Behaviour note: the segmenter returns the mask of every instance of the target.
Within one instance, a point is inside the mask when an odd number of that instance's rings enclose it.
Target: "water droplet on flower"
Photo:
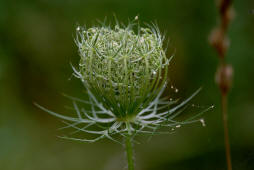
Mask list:
[[[207,126],[206,125],[204,119],[200,119],[200,121],[203,127]]]

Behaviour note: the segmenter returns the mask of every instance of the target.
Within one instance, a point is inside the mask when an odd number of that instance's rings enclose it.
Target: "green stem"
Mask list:
[[[134,170],[134,166],[133,155],[133,151],[132,146],[131,137],[129,134],[126,138],[126,149],[128,164],[128,170]]]
[[[128,123],[126,123],[126,125],[129,131],[128,135],[126,136],[126,140],[125,142],[126,146],[126,150],[128,163],[128,170],[134,170],[134,166],[133,155],[133,151],[131,137],[130,128],[130,124]]]

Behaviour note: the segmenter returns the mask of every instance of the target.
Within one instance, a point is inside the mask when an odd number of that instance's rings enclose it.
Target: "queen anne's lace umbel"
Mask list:
[[[169,100],[161,96],[167,84],[168,66],[171,59],[166,57],[163,47],[163,38],[155,25],[144,28],[138,26],[135,33],[133,27],[130,23],[127,27],[121,27],[119,24],[114,27],[106,26],[100,26],[87,29],[80,27],[77,28],[77,36],[75,40],[78,47],[80,56],[79,69],[73,67],[74,75],[80,79],[83,83],[90,99],[86,101],[71,97],[77,116],[73,117],[66,116],[47,110],[41,106],[37,106],[53,115],[65,120],[66,128],[72,127],[78,131],[98,135],[93,139],[79,139],[67,137],[62,137],[65,138],[89,142],[94,142],[103,138],[108,138],[115,141],[114,135],[119,134],[123,136],[143,133],[148,134],[154,134],[159,127],[166,127],[177,128],[184,124],[192,123],[198,121],[203,122],[203,119],[195,119],[201,114],[211,108],[212,106],[206,109],[195,116],[180,122],[173,119],[186,109],[187,103],[201,90],[198,90],[187,99],[180,103],[176,100]],[[78,108],[77,102],[87,103],[91,109]]]

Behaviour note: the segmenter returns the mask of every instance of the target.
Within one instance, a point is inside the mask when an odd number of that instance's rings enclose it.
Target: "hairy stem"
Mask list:
[[[131,137],[129,134],[126,138],[126,149],[128,164],[128,170],[134,170],[134,166],[133,155],[133,150],[132,146]]]
[[[226,154],[227,164],[227,168],[228,170],[232,170],[231,158],[230,149],[229,135],[228,130],[228,123],[227,106],[227,96],[226,94],[222,94],[222,111],[223,119],[224,131],[225,147]]]

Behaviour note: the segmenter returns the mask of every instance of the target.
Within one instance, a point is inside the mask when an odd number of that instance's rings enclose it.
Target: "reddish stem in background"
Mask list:
[[[230,65],[226,64],[225,56],[228,48],[229,46],[229,41],[226,36],[226,33],[228,29],[228,26],[234,15],[233,10],[231,6],[232,4],[232,0],[220,0],[218,6],[219,11],[220,15],[220,23],[212,32],[209,39],[211,44],[215,49],[218,53],[219,63],[216,75],[216,82],[220,89],[221,94],[221,98],[223,122],[224,132],[225,148],[227,164],[227,168],[228,170],[232,170],[231,158],[230,147],[229,137],[228,122],[227,103],[228,101],[228,93],[230,89],[232,80],[233,73],[233,69]]]
[[[225,148],[226,152],[227,166],[228,170],[232,170],[231,156],[230,149],[229,136],[228,129],[228,125],[227,108],[227,95],[223,94],[225,95],[222,95],[222,110],[223,118],[224,132]]]
[[[225,146],[226,152],[227,164],[228,170],[232,170],[231,156],[230,151],[229,135],[228,134],[228,123],[227,106],[227,95],[222,95],[222,99],[221,97],[222,103],[222,113],[223,117],[224,133]]]

